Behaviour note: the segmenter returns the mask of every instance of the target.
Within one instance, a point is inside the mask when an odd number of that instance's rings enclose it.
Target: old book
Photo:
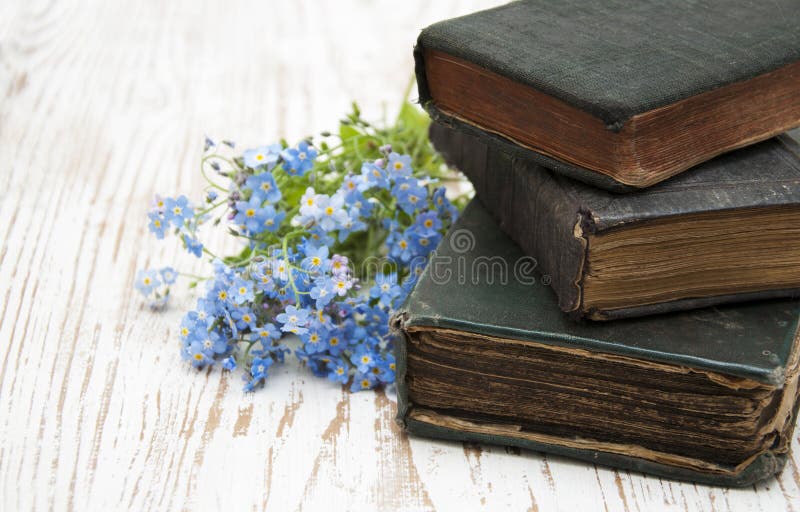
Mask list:
[[[397,344],[398,422],[413,434],[448,439],[510,445],[668,477],[722,485],[746,485],[780,472],[786,462],[797,412],[800,301],[773,300],[603,323],[574,322],[559,310],[553,293],[530,268],[518,247],[504,235],[479,202],[473,201],[440,245],[408,299],[391,323],[400,337]]]
[[[415,52],[420,98],[433,117],[453,119],[496,133],[532,151],[541,164],[599,186],[614,189],[648,187],[726,151],[763,140],[800,124],[800,11],[795,0],[686,2],[682,0],[615,0],[603,2],[533,0],[517,2],[432,25],[421,32]]]
[[[798,295],[800,286],[800,145],[787,134],[718,157],[659,185],[630,194],[618,195],[562,176],[536,164],[512,144],[472,128],[458,130],[434,122],[430,132],[432,142],[448,162],[464,172],[471,180],[479,198],[498,221],[502,229],[523,248],[550,278],[561,308],[574,316],[602,320],[642,315],[752,299]]]

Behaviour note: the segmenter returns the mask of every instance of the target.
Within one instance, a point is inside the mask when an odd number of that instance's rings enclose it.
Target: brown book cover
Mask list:
[[[616,194],[564,177],[537,164],[515,145],[474,128],[458,129],[434,122],[430,132],[432,142],[448,162],[464,172],[472,182],[478,196],[503,229],[530,256],[536,259],[539,269],[550,278],[561,308],[576,317],[604,320],[692,308],[735,301],[797,295],[800,288],[800,168],[800,145],[788,134],[721,156],[656,186],[630,194]]]
[[[688,3],[681,0],[617,0],[602,2],[526,0],[438,23],[422,30],[415,52],[420,99],[435,119],[455,120],[495,133],[526,149],[545,166],[601,187],[617,190],[648,187],[725,152],[757,142],[800,125],[800,10],[794,0],[763,2],[740,0]]]

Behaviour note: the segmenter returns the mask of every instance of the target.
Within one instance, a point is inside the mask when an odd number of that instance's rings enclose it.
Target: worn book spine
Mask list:
[[[577,319],[609,320],[691,309],[726,303],[794,296],[798,296],[798,289],[791,288],[694,298],[609,310],[594,310],[583,307],[583,281],[589,249],[588,237],[602,229],[614,229],[638,220],[677,214],[673,209],[654,203],[670,195],[669,202],[680,198],[687,213],[704,211],[712,207],[737,208],[734,196],[747,205],[758,200],[765,205],[774,205],[796,204],[797,177],[770,184],[768,180],[748,185],[745,181],[725,190],[730,203],[708,204],[715,196],[713,182],[687,183],[668,192],[663,187],[660,193],[648,199],[629,202],[630,195],[617,195],[587,187],[545,168],[514,145],[481,130],[456,123],[433,122],[430,129],[430,140],[448,163],[462,171],[473,183],[477,196],[505,232],[530,256],[536,259],[538,267],[557,295],[560,309]],[[780,152],[784,159],[793,159],[788,168],[797,168],[798,146],[793,139],[783,139],[769,151]],[[738,165],[726,179],[742,174],[744,165]],[[745,169],[759,175],[771,169]],[[696,179],[688,174],[681,178],[686,183]],[[594,209],[598,204],[604,207],[602,215]],[[768,194],[763,200],[749,196]],[[735,156],[728,156],[727,161],[737,160]]]
[[[600,188],[618,193],[634,192],[639,188],[627,185],[601,173],[596,172],[562,161],[513,143],[500,135],[494,134],[487,134],[487,136],[514,147],[513,152],[528,160],[566,176]],[[462,130],[468,131],[477,129],[472,124],[441,111],[432,100],[425,69],[424,54],[424,49],[421,38],[414,50],[416,80],[418,87],[419,101],[434,121],[460,128]]]
[[[763,453],[739,466],[724,467],[720,466],[697,469],[688,468],[622,453],[616,453],[611,446],[607,451],[581,447],[581,443],[572,443],[555,439],[545,442],[522,436],[499,433],[481,432],[479,427],[471,422],[447,421],[437,421],[437,414],[431,411],[417,409],[409,397],[408,380],[415,377],[408,375],[409,337],[405,327],[409,319],[407,311],[401,310],[392,320],[392,329],[395,336],[395,353],[397,365],[397,408],[396,423],[411,435],[462,442],[472,442],[514,447],[563,456],[605,466],[644,473],[675,480],[683,480],[708,485],[741,487],[748,486],[773,477],[781,472],[786,464],[795,420],[787,422],[774,449]],[[797,418],[799,403],[794,389],[791,418]]]
[[[586,240],[582,235],[581,225],[586,223],[586,212],[581,212],[579,201],[568,193],[548,171],[540,168],[531,172],[531,162],[481,140],[479,136],[438,123],[432,123],[430,130],[431,141],[447,162],[462,171],[472,182],[479,199],[496,220],[503,231],[519,244],[525,252],[536,259],[538,270],[546,276],[557,295],[560,309],[580,315],[582,270],[586,252]]]

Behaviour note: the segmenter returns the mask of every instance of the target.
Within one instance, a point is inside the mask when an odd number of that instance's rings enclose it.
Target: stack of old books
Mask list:
[[[430,139],[447,160],[471,179],[477,195],[440,246],[393,324],[398,333],[398,421],[410,432],[426,436],[519,446],[662,476],[725,485],[744,485],[778,474],[786,462],[797,411],[800,356],[798,333],[800,274],[800,147],[786,131],[800,125],[800,12],[794,0],[703,2],[664,0],[598,2],[536,0],[519,2],[436,24],[422,31],[415,52],[420,98],[433,119]]]

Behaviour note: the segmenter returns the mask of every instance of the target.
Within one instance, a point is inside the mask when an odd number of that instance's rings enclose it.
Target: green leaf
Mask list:
[[[419,107],[407,101],[404,101],[400,109],[398,117],[398,122],[410,129],[417,132],[422,131],[427,131],[430,121],[428,115]]]
[[[361,131],[354,127],[355,126],[345,124],[341,124],[339,130],[339,135],[342,141],[344,142],[358,136],[362,135]]]

